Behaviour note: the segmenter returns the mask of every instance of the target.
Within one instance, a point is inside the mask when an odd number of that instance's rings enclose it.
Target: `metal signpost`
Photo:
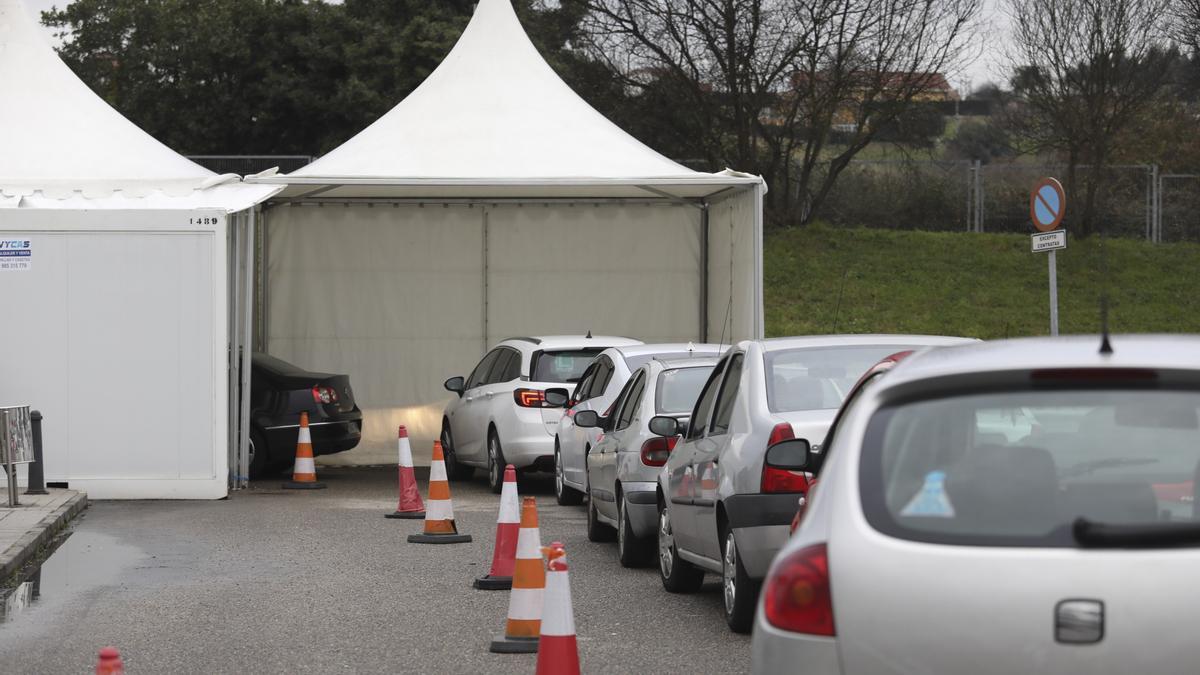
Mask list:
[[[1035,186],[1030,197],[1030,213],[1032,222],[1039,233],[1032,236],[1032,252],[1049,251],[1049,280],[1051,336],[1059,336],[1059,328],[1056,253],[1058,249],[1065,249],[1067,244],[1066,231],[1059,228],[1065,213],[1066,198],[1062,185],[1055,178],[1043,178]]]
[[[8,507],[19,506],[17,495],[17,464],[33,462],[32,422],[29,406],[13,406],[11,407],[0,407],[0,464],[3,464],[7,475]]]

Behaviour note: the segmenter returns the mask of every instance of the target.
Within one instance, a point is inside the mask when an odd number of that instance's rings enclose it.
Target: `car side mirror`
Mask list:
[[[588,410],[578,412],[574,416],[574,423],[577,427],[586,428],[595,428],[601,426],[602,419],[596,411]]]
[[[451,392],[455,393],[461,397],[465,390],[465,379],[460,376],[456,376],[445,381],[444,388]]]
[[[792,471],[800,471],[814,473],[818,470],[821,456],[813,453],[810,443],[804,439],[790,439],[774,444],[768,448],[765,458],[766,465],[774,468]]]
[[[551,408],[565,408],[570,398],[570,394],[566,388],[548,388],[544,394],[544,407]]]
[[[649,423],[649,428],[651,432],[659,436],[666,437],[672,437],[680,435],[686,428],[686,423],[681,424],[681,421],[673,417],[665,416],[654,416]]]

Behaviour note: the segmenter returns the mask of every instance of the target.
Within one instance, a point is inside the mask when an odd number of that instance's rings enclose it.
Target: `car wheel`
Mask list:
[[[619,561],[625,568],[644,567],[648,562],[650,549],[646,540],[638,537],[634,534],[628,515],[626,502],[623,495],[618,495],[617,505],[618,509],[618,517],[617,540]]]
[[[444,463],[448,479],[456,481],[465,480],[470,478],[474,472],[473,468],[459,463],[455,453],[451,431],[447,420],[444,419],[441,434],[441,444],[443,449]]]
[[[589,541],[596,542],[607,542],[612,541],[615,537],[616,533],[613,528],[599,521],[598,515],[596,509],[596,504],[597,500],[593,497],[588,500],[587,513],[587,536]]]
[[[704,571],[679,558],[675,544],[669,511],[663,504],[659,511],[658,544],[660,577],[665,590],[674,593],[688,593],[698,591],[703,581]]]
[[[740,560],[733,531],[731,529],[725,534],[724,551],[722,560],[723,576],[723,587],[725,618],[731,630],[738,633],[749,633],[752,627],[759,588],[759,583],[749,578]]]
[[[489,434],[488,445],[488,484],[491,490],[495,494],[500,494],[503,487],[503,477],[506,464],[499,439],[494,430]]]
[[[249,461],[249,479],[256,479],[262,478],[268,475],[270,471],[270,456],[265,438],[257,429],[251,428],[248,447]]]
[[[558,438],[555,442],[554,463],[555,485],[555,494],[557,503],[564,506],[581,504],[583,500],[583,494],[566,485],[564,481],[564,472]]]

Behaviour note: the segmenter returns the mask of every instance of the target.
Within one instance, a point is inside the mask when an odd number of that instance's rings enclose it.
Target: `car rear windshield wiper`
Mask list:
[[[1110,524],[1095,522],[1082,517],[1075,520],[1072,526],[1072,533],[1076,542],[1082,547],[1107,548],[1156,548],[1200,546],[1200,522],[1149,523],[1143,524]]]

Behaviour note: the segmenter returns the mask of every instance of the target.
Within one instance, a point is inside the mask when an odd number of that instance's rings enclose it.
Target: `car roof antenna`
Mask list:
[[[589,330],[586,335],[585,338],[586,339],[593,339],[593,336],[591,330]]]

